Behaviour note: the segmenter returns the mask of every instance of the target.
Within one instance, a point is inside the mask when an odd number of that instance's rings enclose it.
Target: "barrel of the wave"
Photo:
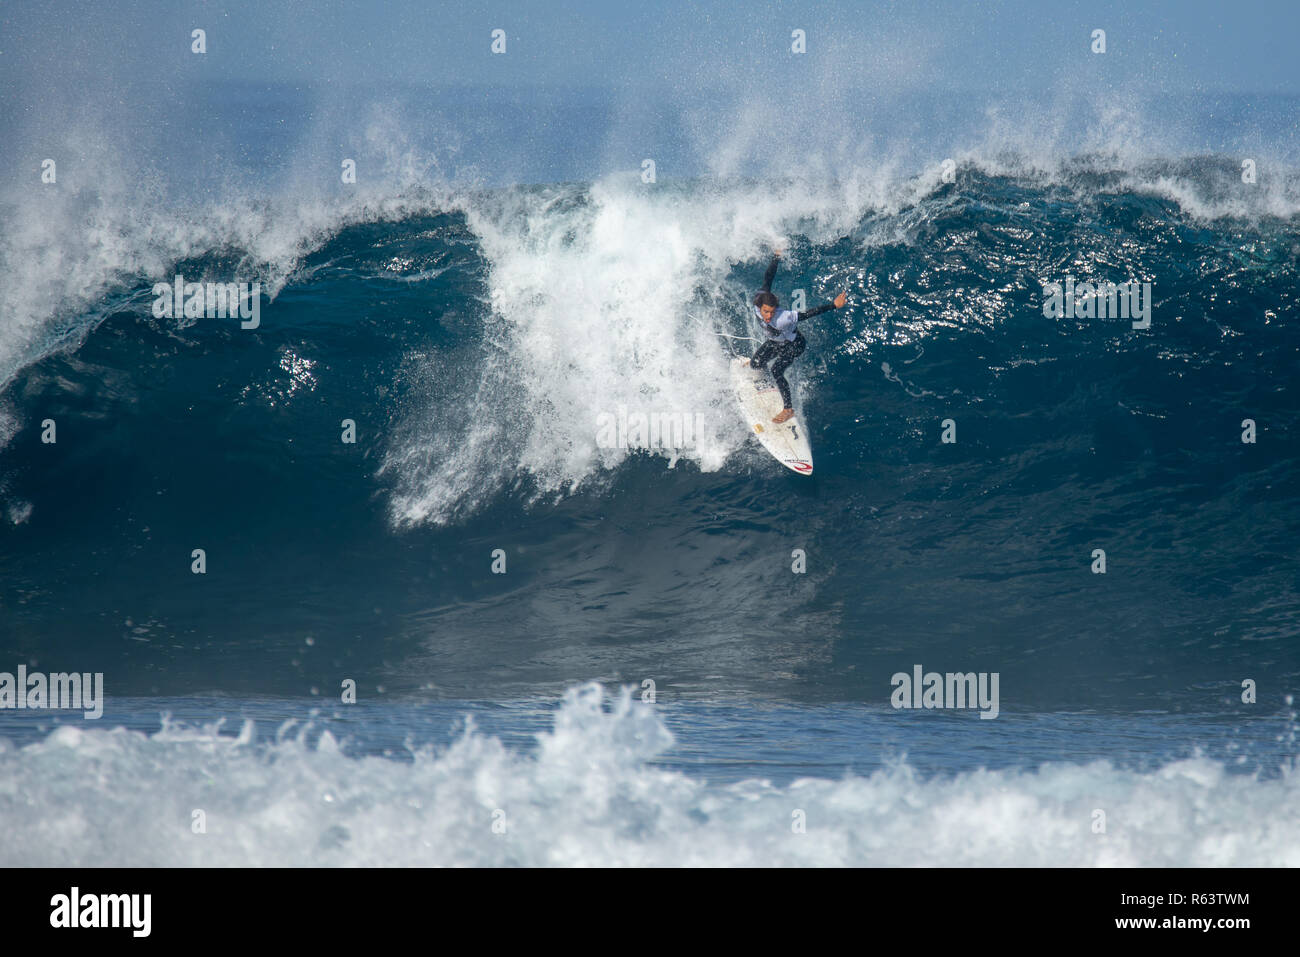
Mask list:
[[[780,423],[772,421],[784,409],[781,395],[770,373],[763,369],[752,368],[748,357],[738,357],[731,363],[731,383],[743,416],[764,448],[786,467],[802,475],[812,475],[813,467],[810,443],[800,416],[796,414]]]

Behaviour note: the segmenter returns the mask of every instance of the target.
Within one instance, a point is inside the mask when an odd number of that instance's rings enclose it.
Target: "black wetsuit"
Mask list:
[[[783,332],[765,321],[764,328],[769,338],[760,347],[751,359],[749,364],[754,368],[762,368],[773,359],[771,371],[780,392],[785,409],[792,409],[791,393],[784,374],[793,361],[806,350],[806,341],[800,332],[795,328],[792,340],[786,341],[782,339]],[[799,312],[784,311],[800,322],[836,308],[833,303],[827,303],[813,309]],[[762,292],[769,292],[778,267],[779,257],[774,256],[765,274]],[[774,321],[781,315],[774,316]]]

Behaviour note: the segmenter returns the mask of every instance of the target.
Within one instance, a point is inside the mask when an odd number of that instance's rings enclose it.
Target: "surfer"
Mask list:
[[[765,275],[762,290],[754,298],[755,314],[762,320],[767,338],[750,360],[750,366],[759,370],[772,360],[771,372],[783,399],[783,410],[772,419],[775,424],[785,423],[793,414],[790,388],[783,374],[793,361],[805,351],[806,341],[797,328],[798,323],[830,310],[842,308],[845,304],[847,292],[841,292],[834,301],[806,311],[779,310],[779,300],[770,290],[778,265],[780,249],[774,251],[773,257]]]

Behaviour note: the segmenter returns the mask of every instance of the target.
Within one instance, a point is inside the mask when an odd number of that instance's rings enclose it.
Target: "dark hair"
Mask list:
[[[775,309],[779,307],[779,300],[773,293],[765,291],[757,294],[754,299],[754,306],[759,307],[766,305]]]

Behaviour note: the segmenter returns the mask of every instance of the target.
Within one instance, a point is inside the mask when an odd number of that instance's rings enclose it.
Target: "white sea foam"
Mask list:
[[[850,231],[875,197],[856,179],[822,191],[801,182],[687,188],[648,186],[633,175],[613,175],[586,187],[519,188],[478,196],[464,208],[490,267],[490,350],[464,404],[434,397],[411,413],[385,465],[398,479],[392,512],[399,523],[449,520],[525,474],[541,495],[580,488],[638,452],[598,445],[598,412],[623,407],[635,412],[701,417],[704,433],[688,448],[658,450],[666,463],[679,456],[706,471],[716,470],[740,444],[726,370],[729,353],[716,331],[740,332],[733,319],[744,312],[745,290],[727,280],[735,262],[759,260],[794,229],[823,242]],[[826,276],[807,292],[809,306],[858,276]],[[791,283],[788,271],[775,287],[788,302]]]
[[[650,763],[672,748],[673,737],[652,707],[593,684],[570,690],[536,749],[524,755],[470,728],[445,750],[417,749],[413,761],[351,756],[326,732],[311,748],[302,734],[261,741],[250,722],[238,738],[168,724],[156,735],[62,727],[35,745],[0,749],[0,865],[531,865],[1300,866],[1300,780],[1292,768],[1268,780],[1232,773],[1210,758],[1183,759],[1146,773],[1115,768],[1107,763],[1047,765],[1033,770],[988,771],[924,778],[903,761],[865,777],[799,780],[783,787],[755,779],[723,787]],[[196,808],[205,812],[206,833],[191,832]],[[1093,833],[1097,810],[1105,811],[1105,833]],[[791,827],[798,810],[806,816],[805,834]]]
[[[99,121],[82,116],[68,121],[75,125],[53,132],[57,143],[40,145],[60,157],[57,184],[22,183],[9,187],[0,202],[0,389],[25,365],[68,343],[75,344],[102,319],[105,298],[124,287],[173,279],[178,261],[218,253],[237,261],[238,276],[186,276],[190,279],[258,281],[273,300],[304,256],[352,223],[398,220],[449,205],[434,155],[412,147],[392,114],[378,108],[356,119],[356,153],[367,171],[351,189],[338,191],[311,168],[324,146],[310,142],[303,150],[309,161],[273,189],[257,178],[231,175],[216,182],[200,196],[185,190],[173,196],[165,175],[123,148],[119,135],[107,132]]]

